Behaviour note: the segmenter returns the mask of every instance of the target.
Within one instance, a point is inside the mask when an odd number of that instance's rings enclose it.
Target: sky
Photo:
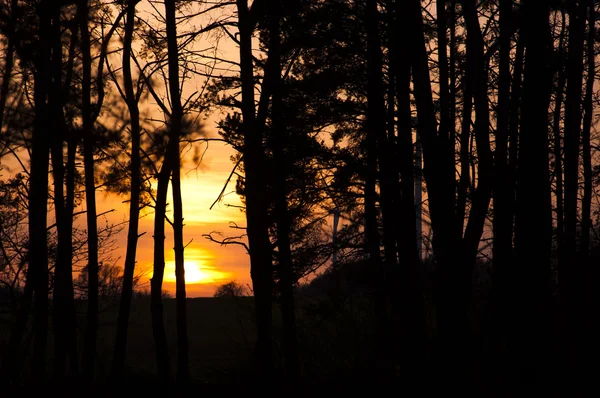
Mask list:
[[[223,199],[210,208],[219,195],[234,165],[229,157],[235,153],[233,149],[223,143],[211,141],[199,167],[191,165],[185,166],[182,171],[182,189],[184,224],[185,265],[188,297],[201,297],[212,296],[219,285],[232,280],[245,285],[251,285],[249,270],[249,258],[245,248],[240,245],[229,245],[223,246],[208,240],[203,235],[216,231],[228,236],[238,236],[241,231],[230,228],[232,222],[242,227],[246,225],[245,214],[238,208],[227,205],[241,205],[240,197],[235,193],[235,177],[228,186]],[[152,275],[153,253],[153,209],[142,214],[139,227],[141,236],[138,242],[136,270],[143,274],[142,282],[147,284]],[[106,217],[111,222],[116,223],[128,221],[128,210],[127,197],[100,193],[97,196],[99,212],[114,210]],[[175,282],[174,259],[171,225],[166,224],[165,258],[166,262],[164,285],[164,289],[175,295]],[[127,230],[127,224],[115,239],[112,255],[118,265],[123,267]],[[210,136],[216,137],[216,130],[209,129]],[[171,189],[167,195],[171,203]]]

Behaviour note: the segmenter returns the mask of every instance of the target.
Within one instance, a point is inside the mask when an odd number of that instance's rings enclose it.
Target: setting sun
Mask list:
[[[211,284],[218,283],[228,278],[229,273],[224,272],[217,270],[210,266],[202,263],[202,261],[194,260],[189,260],[185,259],[185,274],[186,284]],[[168,282],[176,282],[175,271],[175,265],[174,261],[167,261],[165,265],[165,273],[164,280]]]

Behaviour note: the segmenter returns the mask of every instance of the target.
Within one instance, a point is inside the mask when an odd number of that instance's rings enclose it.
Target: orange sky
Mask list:
[[[237,245],[222,246],[208,240],[201,235],[220,230],[224,235],[236,236],[240,231],[229,229],[230,221],[245,227],[245,214],[237,208],[227,207],[226,204],[241,205],[240,199],[234,191],[235,183],[234,178],[226,190],[227,194],[222,202],[216,204],[210,211],[210,206],[218,196],[233,166],[229,158],[235,152],[223,143],[211,142],[200,168],[194,169],[184,167],[182,185],[184,224],[184,244],[188,244],[185,250],[187,293],[189,297],[211,296],[219,284],[232,280],[245,284],[251,284],[249,273],[249,259],[244,247]],[[145,271],[144,283],[152,276],[153,248],[153,211],[149,211],[140,221],[140,234],[144,234],[139,238],[136,268],[140,271]],[[128,198],[98,193],[99,212],[115,209],[107,218],[113,222],[127,221],[128,204],[121,203]],[[171,226],[166,224],[167,238],[165,244],[166,261],[165,280],[165,289],[174,294],[175,284],[174,261]],[[114,257],[120,257],[116,265],[123,266],[127,228],[124,228],[116,239]],[[171,191],[169,191],[169,201],[171,201]],[[214,130],[210,136],[217,135]]]

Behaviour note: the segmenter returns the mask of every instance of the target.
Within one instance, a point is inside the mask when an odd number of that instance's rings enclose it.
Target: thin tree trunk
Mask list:
[[[151,279],[151,308],[153,336],[155,341],[156,361],[159,382],[164,386],[169,385],[170,373],[170,365],[168,347],[164,323],[164,318],[162,298],[162,287],[164,275],[165,261],[164,247],[165,235],[165,223],[168,185],[170,176],[171,152],[167,151],[163,161],[162,167],[158,175],[157,186],[154,225],[154,252],[153,275]]]
[[[557,67],[558,81],[556,92],[555,106],[553,120],[554,161],[555,165],[554,170],[556,181],[555,199],[556,203],[556,240],[557,246],[556,253],[559,265],[564,262],[563,253],[564,226],[563,195],[563,161],[562,150],[561,127],[562,118],[561,115],[564,96],[564,87],[566,84],[566,73],[562,61]],[[566,19],[563,11],[562,16],[562,26],[561,33],[558,52],[564,51],[564,44],[566,28]]]
[[[437,22],[438,55],[439,81],[440,120],[439,129],[439,134],[450,138],[450,123],[454,121],[450,117],[449,88],[448,78],[449,79],[447,32],[447,23],[446,0],[436,0]]]
[[[188,337],[184,258],[183,231],[183,209],[181,190],[181,178],[180,173],[181,161],[179,149],[179,142],[181,134],[181,125],[183,118],[183,109],[181,103],[181,94],[179,90],[179,55],[177,39],[177,28],[175,0],[165,0],[165,9],[168,51],[168,73],[169,90],[172,108],[171,113],[169,136],[169,149],[171,153],[172,169],[172,186],[174,217],[173,223],[176,281],[177,331],[177,382],[186,384],[189,380]]]
[[[583,171],[584,185],[582,202],[581,231],[581,238],[579,252],[582,260],[588,256],[590,244],[590,233],[592,225],[591,217],[592,185],[591,133],[591,129],[594,105],[593,101],[594,89],[594,83],[596,75],[595,70],[595,52],[594,48],[595,42],[595,22],[596,14],[594,1],[590,1],[588,21],[587,54],[587,78],[585,98],[583,104],[585,112],[583,122],[582,137],[582,149]]]
[[[512,0],[500,0],[500,60],[499,71],[496,143],[495,157],[496,177],[493,202],[494,206],[493,229],[494,236],[493,247],[493,261],[495,270],[505,267],[512,259],[513,223],[513,218],[510,212],[511,197],[515,193],[509,189],[511,176],[508,167],[508,142],[510,115],[510,85],[511,81],[510,64],[510,58],[512,31]]]
[[[140,142],[140,117],[138,103],[134,88],[131,70],[131,56],[136,7],[137,1],[128,1],[127,6],[127,18],[125,24],[125,31],[123,43],[123,76],[126,101],[130,116],[131,154],[130,174],[131,182],[131,191],[129,207],[129,220],[125,261],[118,319],[111,373],[113,377],[119,381],[122,376],[126,358],[128,326],[133,290],[133,284],[138,237],[140,206],[139,208],[141,179]]]
[[[10,10],[10,20],[6,35],[8,40],[5,52],[4,70],[2,76],[2,83],[0,87],[0,133],[1,133],[3,125],[5,107],[9,91],[14,63],[15,37],[15,25],[17,16],[18,4],[18,0],[12,0]]]
[[[383,239],[385,266],[386,269],[397,264],[394,226],[396,214],[394,183],[394,175],[392,163],[392,152],[386,135],[385,122],[386,109],[385,104],[382,75],[383,71],[380,35],[378,26],[379,14],[376,0],[368,0],[366,5],[367,44],[367,132],[369,145],[368,150],[374,149],[371,141],[376,141],[374,145],[376,160],[379,164],[379,174],[380,188],[379,199],[383,222]],[[370,177],[372,170],[372,154],[367,153]],[[375,163],[375,173],[377,173],[377,163]]]
[[[98,321],[98,244],[97,217],[95,193],[94,158],[93,127],[91,111],[91,67],[90,40],[88,28],[89,9],[87,0],[82,0],[78,7],[83,62],[82,93],[83,145],[85,189],[86,195],[86,214],[88,234],[88,299],[87,322],[85,337],[83,365],[84,377],[88,380],[93,380],[95,376],[95,362]]]
[[[272,352],[272,268],[270,240],[268,233],[267,208],[263,178],[264,174],[264,160],[263,137],[262,132],[256,122],[254,95],[254,84],[252,42],[254,27],[247,0],[236,0],[240,38],[240,68],[242,91],[242,109],[243,123],[241,127],[244,138],[244,156],[245,186],[247,229],[250,253],[251,271],[254,292],[257,329],[257,340],[255,353],[256,367],[259,379],[267,382],[271,375],[273,365]]]
[[[581,108],[583,70],[583,56],[586,7],[581,2],[573,1],[568,3],[569,19],[569,41],[568,46],[567,81],[565,107],[564,169],[564,244],[563,251],[564,261],[559,266],[559,270],[561,298],[568,300],[574,289],[573,282],[576,265],[578,209],[579,173],[579,153],[582,115]]]

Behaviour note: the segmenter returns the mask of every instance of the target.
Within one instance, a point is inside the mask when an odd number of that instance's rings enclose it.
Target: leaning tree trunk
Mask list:
[[[263,140],[262,131],[256,122],[254,95],[254,83],[252,41],[254,27],[247,0],[236,0],[240,38],[240,67],[242,98],[242,111],[243,123],[241,127],[244,139],[243,150],[244,158],[246,210],[248,239],[250,252],[251,276],[253,283],[257,329],[257,340],[255,354],[256,366],[259,377],[266,379],[270,377],[273,365],[272,350],[272,276],[271,245],[268,233],[267,206],[267,201],[263,179],[265,174]]]
[[[129,220],[125,261],[118,319],[111,373],[114,378],[120,379],[122,376],[126,357],[128,325],[132,299],[139,226],[141,174],[140,147],[140,118],[138,102],[134,89],[134,84],[131,69],[131,56],[135,17],[135,11],[136,1],[128,1],[127,6],[127,18],[125,24],[125,30],[123,42],[123,62],[122,62],[125,97],[130,116],[131,152],[130,172],[131,184],[131,191],[129,207]]]
[[[165,14],[167,34],[168,56],[168,76],[169,90],[172,108],[171,113],[169,131],[169,148],[172,164],[172,188],[174,216],[173,225],[176,281],[177,331],[177,382],[186,384],[189,380],[187,316],[184,261],[183,226],[183,218],[180,167],[181,160],[179,149],[179,142],[181,134],[181,125],[183,117],[183,111],[181,103],[181,95],[179,89],[179,50],[178,52],[175,0],[165,0]]]

